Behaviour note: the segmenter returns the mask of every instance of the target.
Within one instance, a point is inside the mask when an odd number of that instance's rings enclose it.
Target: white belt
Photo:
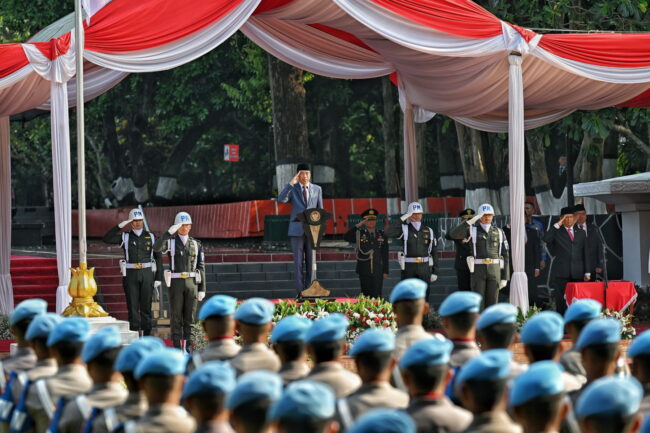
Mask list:
[[[197,276],[197,272],[184,272],[180,273],[171,273],[171,278],[176,278],[176,279],[180,278],[181,279],[194,278]]]
[[[474,259],[474,263],[477,264],[483,264],[487,265],[492,264],[497,264],[501,265],[503,264],[503,260],[501,259],[492,259],[486,258],[484,259]]]
[[[150,262],[146,263],[126,263],[125,266],[126,269],[139,269],[150,268],[152,267],[152,263]]]
[[[429,257],[405,257],[405,262],[410,263],[428,263],[429,261]]]

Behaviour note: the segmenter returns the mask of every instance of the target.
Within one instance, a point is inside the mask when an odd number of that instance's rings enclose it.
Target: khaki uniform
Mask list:
[[[574,346],[562,353],[560,357],[560,363],[564,368],[566,372],[586,379],[586,372],[582,364],[581,357],[581,353]]]
[[[564,386],[566,392],[570,392],[575,391],[582,388],[586,382],[586,378],[574,375],[563,371],[562,374],[562,379]]]
[[[130,433],[193,433],[196,428],[195,420],[182,407],[175,405],[164,404],[162,405],[156,405],[149,408],[142,417],[135,421],[130,421],[124,424],[123,427],[118,429],[117,432]]]
[[[650,385],[645,383],[644,388],[644,396],[641,402],[639,410],[640,414],[645,418],[646,418],[648,413],[650,413]]]
[[[48,428],[60,397],[70,399],[82,394],[87,393],[92,387],[92,381],[87,372],[85,366],[78,364],[61,365],[57,372],[52,376],[38,380],[30,387],[27,399],[27,411],[34,421],[34,430],[38,433],[44,432]],[[43,384],[39,386],[39,382]]]
[[[0,362],[0,367],[2,371],[3,378],[8,377],[12,371],[19,372],[24,372],[30,370],[36,365],[37,359],[35,352],[29,347],[21,347],[16,350],[15,354],[6,358]]]
[[[472,422],[465,431],[465,433],[523,433],[522,428],[517,424],[515,424],[505,411],[495,411],[481,414],[475,417]]]
[[[509,379],[511,380],[515,378],[526,371],[528,368],[528,364],[523,364],[513,360],[510,362],[509,373]]]
[[[453,341],[453,348],[451,354],[450,361],[450,365],[455,368],[458,367],[462,367],[466,362],[475,357],[480,355],[481,351],[475,341]]]
[[[126,400],[128,393],[120,383],[114,382],[95,384],[90,391],[85,395],[81,395],[69,401],[64,408],[59,423],[59,433],[79,433],[84,425],[91,417],[94,408],[100,409],[104,409],[122,404]]]
[[[340,362],[336,361],[329,361],[321,363],[315,365],[304,379],[312,380],[323,383],[330,386],[338,398],[344,397],[352,393],[361,386],[361,380],[358,375],[346,370]]]
[[[200,424],[196,429],[195,433],[235,433],[231,425],[227,422],[223,421],[221,422],[213,422],[206,424]]]
[[[94,420],[92,429],[92,433],[111,433],[118,425],[131,420],[135,420],[141,417],[146,411],[148,407],[147,401],[144,395],[140,393],[130,393],[123,404],[113,407],[106,408]]]
[[[190,373],[203,364],[212,361],[219,361],[230,360],[236,356],[240,352],[241,348],[232,338],[210,341],[208,344],[201,352],[193,354],[192,357],[188,363],[187,372]]]
[[[282,365],[278,373],[282,377],[284,386],[286,386],[290,383],[304,378],[309,374],[310,370],[309,366],[305,362],[301,361],[292,361]]]
[[[343,432],[351,427],[355,420],[368,411],[377,408],[405,409],[408,405],[409,398],[406,393],[393,387],[387,382],[375,383],[364,384],[354,392],[346,397],[341,398],[337,402],[337,419],[341,425]]]
[[[471,412],[455,405],[446,397],[435,399],[424,397],[417,397],[412,399],[406,410],[408,414],[412,417],[416,425],[416,433],[456,433],[464,431],[470,424],[473,418]]]
[[[415,343],[421,340],[434,337],[430,333],[426,332],[422,325],[408,325],[398,329],[395,336],[395,349],[394,354],[395,358],[399,360],[409,347]]]
[[[236,370],[238,375],[255,370],[268,370],[274,372],[279,371],[281,364],[280,360],[276,354],[266,345],[262,343],[254,343],[252,344],[244,345],[239,353],[231,360],[231,364]]]

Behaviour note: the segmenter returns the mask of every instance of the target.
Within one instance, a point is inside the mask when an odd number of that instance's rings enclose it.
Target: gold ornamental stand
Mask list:
[[[319,249],[323,234],[325,230],[327,220],[332,216],[325,209],[311,208],[298,215],[297,219],[303,223],[303,229],[312,246],[312,280],[310,286],[301,292],[301,296],[312,298],[329,296],[331,292],[323,287],[317,279],[317,250]]]

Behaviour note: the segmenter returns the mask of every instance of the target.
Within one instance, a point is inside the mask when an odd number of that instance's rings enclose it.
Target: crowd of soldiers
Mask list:
[[[383,327],[365,330],[347,350],[346,333],[349,320],[342,314],[330,314],[313,321],[295,315],[286,317],[273,326],[274,303],[257,297],[241,303],[227,295],[216,295],[203,302],[198,317],[208,339],[206,348],[189,355],[176,348],[167,348],[159,338],[145,335],[124,348],[117,327],[109,326],[92,333],[87,319],[46,313],[46,302],[35,298],[20,303],[8,319],[18,347],[1,365],[0,432],[27,433],[156,432],[271,432],[304,433],[344,432],[357,433],[473,432],[528,433],[550,432],[615,433],[650,432],[650,417],[643,425],[643,417],[650,407],[650,331],[640,334],[628,348],[629,366],[621,349],[621,324],[615,319],[601,318],[601,304],[592,300],[576,300],[563,315],[550,311],[537,313],[518,330],[517,309],[510,304],[495,304],[480,312],[482,296],[476,292],[458,291],[446,297],[439,309],[444,334],[426,332],[421,323],[429,308],[426,299],[427,283],[414,277],[397,283],[390,296],[398,332]],[[518,341],[528,362],[515,361],[512,351]],[[354,368],[343,363],[345,352],[353,359]],[[565,351],[565,332],[573,345]]]

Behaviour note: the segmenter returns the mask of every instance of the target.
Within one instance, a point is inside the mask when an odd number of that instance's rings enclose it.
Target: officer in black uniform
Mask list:
[[[471,275],[467,263],[467,257],[472,255],[472,244],[471,235],[463,239],[453,239],[448,232],[445,236],[446,239],[454,241],[456,254],[454,266],[457,277],[457,290],[462,291],[471,291]],[[461,211],[458,216],[464,220],[462,221],[467,221],[475,216],[475,210],[468,208]]]
[[[366,209],[361,215],[363,219],[355,226],[350,229],[343,237],[346,241],[355,243],[355,248],[357,256],[357,262],[356,271],[359,275],[361,290],[362,294],[369,297],[382,297],[383,279],[387,278],[389,273],[388,250],[388,243],[383,231],[376,229],[377,219],[379,215],[377,209]]]
[[[102,239],[105,243],[121,245],[124,249],[125,257],[120,263],[120,268],[123,279],[123,285],[126,297],[129,323],[131,331],[141,331],[143,335],[150,335],[152,327],[152,315],[151,308],[153,289],[161,287],[162,275],[162,255],[152,250],[155,240],[154,234],[144,229],[144,215],[141,209],[132,209],[129,213],[129,219],[121,222],[109,230]],[[126,227],[128,227],[125,231],[121,231]]]
[[[401,275],[401,279],[414,278],[421,279],[429,285],[437,280],[437,273],[438,263],[436,249],[437,244],[435,234],[432,228],[426,226],[422,223],[423,211],[422,207],[419,202],[414,202],[409,204],[407,213],[401,216],[402,224],[388,228],[385,233],[386,237],[400,239],[403,243],[403,251],[398,255],[400,266],[402,270]],[[430,293],[430,285],[427,289],[426,298],[428,301]]]

